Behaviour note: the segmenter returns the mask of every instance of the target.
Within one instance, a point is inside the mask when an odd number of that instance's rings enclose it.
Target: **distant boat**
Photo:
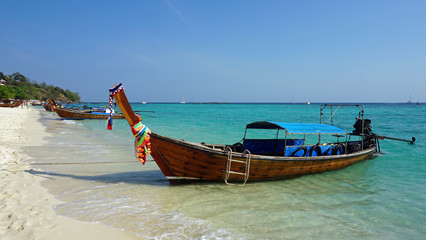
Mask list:
[[[143,104],[147,104],[147,102],[143,101],[144,102],[140,102]]]
[[[43,103],[39,100],[30,100],[31,105],[36,106],[41,106],[42,104]]]
[[[20,106],[23,102],[23,100],[4,99],[0,101],[0,107],[11,107],[11,108]]]
[[[183,104],[187,103],[184,101],[179,102],[182,104]]]
[[[42,105],[46,111],[51,112],[53,112],[53,110],[56,106],[57,108],[57,104],[54,99],[48,98],[46,101],[42,102]]]
[[[57,113],[57,115],[63,119],[72,120],[93,119],[108,119],[110,115],[109,109],[95,109],[79,110],[63,108],[56,107],[52,109]],[[120,113],[114,113],[114,111],[112,117],[115,119],[120,119],[124,118],[124,115]]]
[[[306,105],[310,105],[311,103],[310,102],[306,102]]]
[[[411,95],[411,93],[409,99],[407,103],[410,104],[412,104]]]
[[[42,102],[42,105],[46,111],[50,112],[54,111],[53,110],[52,106],[48,103],[46,102]]]

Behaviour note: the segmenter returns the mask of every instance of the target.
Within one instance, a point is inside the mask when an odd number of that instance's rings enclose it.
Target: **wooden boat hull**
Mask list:
[[[0,103],[0,107],[11,107],[11,108],[15,107],[19,107],[23,102],[22,100],[16,100],[12,103]]]
[[[51,112],[53,111],[52,107],[50,106],[52,105],[44,104],[43,106],[46,111]]]
[[[76,110],[60,108],[56,108],[52,109],[57,113],[58,116],[64,119],[80,120],[85,119],[108,119],[109,115],[110,114],[98,114],[85,112],[81,110]],[[120,119],[125,118],[123,114],[116,113],[113,115],[113,119]]]
[[[169,138],[153,133],[151,136],[152,150],[151,154],[157,164],[170,183],[174,184],[203,181],[224,181],[226,173],[228,158],[227,152],[188,142]],[[283,157],[252,155],[250,163],[248,181],[275,180],[292,178],[310,174],[320,173],[342,169],[359,162],[372,158],[376,150],[375,146],[362,151],[350,154],[314,157]],[[231,171],[244,172],[245,165],[242,163],[233,162]],[[234,181],[239,182],[243,181],[243,176],[235,174],[231,174],[228,180],[230,182]],[[243,160],[245,159],[241,153],[234,153],[232,158],[238,160]]]

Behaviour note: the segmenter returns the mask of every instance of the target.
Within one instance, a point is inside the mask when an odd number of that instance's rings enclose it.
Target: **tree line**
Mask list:
[[[50,98],[63,102],[79,102],[80,98],[78,92],[73,92],[68,89],[65,90],[61,88],[56,86],[50,85],[44,82],[40,83],[33,81],[18,72],[14,73],[10,75],[6,75],[2,72],[0,72],[0,79],[5,80],[7,84],[0,86],[0,99],[27,99],[40,100],[44,101]]]

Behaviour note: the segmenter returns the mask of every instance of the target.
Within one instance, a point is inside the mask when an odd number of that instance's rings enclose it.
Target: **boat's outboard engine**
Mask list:
[[[372,131],[371,122],[371,120],[369,119],[364,119],[364,131],[362,131],[363,129],[363,120],[359,118],[358,117],[354,125],[352,126],[356,129],[354,129],[352,134],[354,135],[358,135],[362,136],[364,145],[364,148],[367,148],[372,146],[375,144],[374,139],[374,135]],[[364,133],[364,135],[361,134]]]
[[[353,126],[355,129],[353,130],[353,134],[356,135],[360,135],[364,132],[364,136],[365,135],[368,136],[374,134],[372,133],[371,120],[369,119],[364,119],[364,131],[363,131],[362,132],[363,123],[362,125],[363,120],[359,118],[357,118],[357,120]]]

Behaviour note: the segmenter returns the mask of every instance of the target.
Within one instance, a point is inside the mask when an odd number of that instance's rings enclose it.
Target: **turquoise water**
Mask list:
[[[243,187],[217,183],[170,186],[152,159],[142,166],[133,156],[133,138],[125,120],[114,120],[114,131],[106,131],[106,120],[61,121],[50,113],[42,112],[42,121],[50,134],[47,138],[49,151],[27,150],[34,163],[34,169],[31,173],[46,177],[45,186],[64,203],[56,205],[57,213],[85,221],[98,222],[111,227],[121,229],[149,239],[405,239],[424,239],[426,232],[426,144],[426,106],[402,104],[366,104],[366,118],[372,119],[373,132],[388,136],[407,139],[415,136],[417,141],[415,145],[389,140],[381,141],[382,154],[373,160],[366,161],[338,171],[281,181],[250,183]],[[155,132],[174,138],[197,142],[232,144],[241,140],[246,123],[263,120],[319,123],[319,105],[279,104],[132,104],[135,111],[155,111],[142,113],[143,122]],[[357,113],[357,109],[339,109],[335,124],[351,129]]]

